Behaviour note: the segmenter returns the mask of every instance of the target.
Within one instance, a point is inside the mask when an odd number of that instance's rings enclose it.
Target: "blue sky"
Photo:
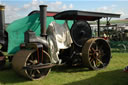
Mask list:
[[[6,22],[12,22],[12,21],[25,16],[30,12],[33,10],[38,10],[39,8],[38,6],[41,4],[47,4],[48,6],[48,10],[51,11],[55,11],[72,10],[79,10],[92,11],[103,12],[112,13],[116,13],[121,14],[121,18],[119,19],[123,19],[128,17],[128,0],[0,0],[0,4],[2,4],[6,6],[6,11],[5,9],[6,17]]]

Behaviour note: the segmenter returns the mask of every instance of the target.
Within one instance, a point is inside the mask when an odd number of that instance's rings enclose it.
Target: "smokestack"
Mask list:
[[[44,37],[47,35],[46,32],[46,21],[47,17],[46,19],[47,15],[47,5],[40,5],[40,18],[41,30],[41,36]]]
[[[1,5],[0,6],[0,36],[4,36],[5,24],[5,16],[4,9],[5,11],[5,6]]]

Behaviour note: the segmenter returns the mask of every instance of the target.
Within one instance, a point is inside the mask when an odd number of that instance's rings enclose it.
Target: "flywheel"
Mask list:
[[[72,39],[76,46],[77,44],[78,47],[82,47],[85,41],[89,39],[90,37],[91,39],[92,34],[90,25],[88,24],[89,23],[83,20],[79,21],[76,21],[72,26],[71,31],[71,35]]]

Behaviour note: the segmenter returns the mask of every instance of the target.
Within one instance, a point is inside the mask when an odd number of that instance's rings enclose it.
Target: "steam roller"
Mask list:
[[[29,50],[23,49],[25,50],[21,50],[15,54],[12,61],[13,69],[18,73],[23,76],[32,80],[39,79],[44,77],[49,73],[50,69],[46,64],[50,63],[50,59],[49,54],[45,51],[43,49],[43,56],[42,60],[40,61],[43,63],[39,63],[39,59],[41,59],[38,57],[42,57],[42,56],[37,57],[39,56],[38,55],[37,51],[35,50]]]
[[[50,71],[53,66],[62,65],[67,64],[71,66],[83,66],[93,70],[101,69],[107,66],[109,63],[111,56],[110,47],[108,43],[108,42],[101,38],[92,38],[92,32],[91,27],[88,21],[95,21],[97,20],[98,37],[100,37],[100,19],[104,17],[120,17],[120,15],[118,14],[101,13],[97,12],[91,12],[75,10],[71,10],[60,12],[47,12],[47,5],[40,5],[40,10],[31,12],[25,20],[28,24],[26,27],[26,23],[20,24],[23,26],[19,26],[20,21],[16,21],[9,25],[11,26],[7,28],[7,35],[4,28],[4,6],[0,6],[0,44],[3,48],[0,48],[0,70],[4,67],[6,59],[3,53],[9,51],[7,50],[9,45],[11,46],[12,44],[8,42],[8,39],[18,46],[19,50],[17,49],[15,53],[13,55],[9,56],[8,55],[9,62],[13,63],[12,64],[13,69],[19,74],[29,79],[33,80],[37,80],[45,77]],[[55,23],[56,20],[65,21],[64,24],[59,24]],[[16,38],[16,40],[10,39],[12,38],[7,36],[11,34],[15,34],[16,36],[12,35]],[[38,36],[36,32],[36,31],[40,32]],[[73,21],[71,22],[73,23],[68,23],[69,20]],[[17,36],[21,36],[21,34],[23,39],[20,37],[17,38]],[[71,29],[68,29],[70,26],[67,25],[71,25]],[[14,49],[18,48],[14,46],[13,49]],[[12,31],[9,31],[11,27]],[[54,30],[58,28],[60,30]],[[22,40],[18,41],[18,38]],[[18,25],[19,27],[18,30],[17,27]],[[23,32],[23,27],[25,28]],[[15,29],[17,31],[14,31],[14,27]],[[34,21],[33,17],[35,17]],[[18,24],[16,27],[16,25],[14,24]],[[47,30],[47,26],[48,24],[48,28]],[[36,14],[36,16],[33,15]],[[30,27],[28,26],[31,25]]]
[[[109,63],[111,56],[110,47],[108,43],[108,42],[101,38],[92,38],[88,40],[87,40],[82,49],[82,59],[84,66],[85,66],[93,70],[100,69],[106,67]]]

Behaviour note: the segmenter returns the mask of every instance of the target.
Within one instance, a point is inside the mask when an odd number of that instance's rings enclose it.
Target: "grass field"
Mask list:
[[[128,18],[127,20],[123,19],[125,20],[113,20],[113,19],[109,22],[112,24],[128,24]],[[106,24],[106,21],[102,20],[101,20],[100,24]],[[92,22],[91,24],[96,24],[96,22]]]
[[[123,72],[123,70],[128,64],[128,53],[112,53],[112,58],[110,62],[110,63],[107,68],[100,70],[94,71],[90,71],[86,68],[71,68],[63,66],[58,67],[54,67],[47,77],[43,79],[34,81],[32,81],[25,79],[25,78],[18,75],[10,68],[6,68],[6,70],[0,71],[0,85],[128,85],[128,72]]]

